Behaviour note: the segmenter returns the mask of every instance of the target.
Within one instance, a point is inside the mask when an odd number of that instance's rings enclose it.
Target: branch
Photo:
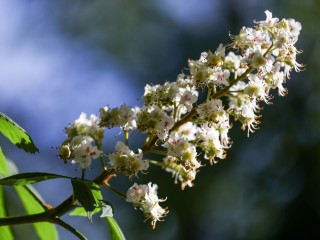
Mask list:
[[[34,214],[22,216],[2,218],[0,218],[0,226],[22,224],[40,222],[46,222],[57,223],[57,219],[71,210],[76,206],[77,200],[77,198],[76,200],[72,194],[70,197],[69,197],[56,207],[48,210],[41,213]],[[116,174],[112,171],[108,171],[104,170],[99,176],[94,179],[94,182],[100,186],[104,185]]]
[[[43,222],[49,222],[48,216],[47,212],[43,212],[41,213],[35,214],[23,216],[12,217],[0,218],[0,226],[11,225],[15,225],[28,223]]]
[[[78,230],[74,228],[70,225],[58,218],[57,218],[55,222],[55,223],[64,228],[80,239],[83,240],[87,240],[87,238],[83,235]]]

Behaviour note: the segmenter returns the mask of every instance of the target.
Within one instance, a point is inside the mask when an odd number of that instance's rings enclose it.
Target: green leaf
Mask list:
[[[39,201],[39,199],[35,197],[36,195],[37,194],[32,194],[32,189],[28,186],[14,186],[15,189],[27,213],[28,214],[32,214],[39,213],[44,211],[44,207],[43,206]],[[38,223],[34,223],[33,225],[34,227],[38,237],[42,240],[58,240],[58,236],[57,231],[54,224],[44,222],[40,222]]]
[[[11,226],[1,226],[0,229],[0,239],[13,240],[14,240],[14,236],[10,227]],[[2,186],[0,186],[0,218],[7,217],[6,207],[5,202],[4,190]],[[0,146],[0,178],[3,177],[7,176],[8,174],[5,156],[4,155]]]
[[[75,198],[77,198],[80,203],[84,208],[86,210],[87,214],[89,220],[92,221],[92,214],[93,210],[97,207],[96,202],[93,192],[91,190],[90,184],[88,182],[90,181],[80,180],[82,179],[73,178],[71,181]]]
[[[27,214],[31,214],[43,212],[45,209],[45,205],[38,194],[33,190],[32,186],[15,186],[15,189],[27,213]],[[58,235],[56,229],[54,225],[49,223],[34,223],[33,225],[38,237],[42,240],[58,240]],[[9,227],[5,226],[0,228],[0,239],[6,239],[10,240],[15,239]],[[5,212],[5,208],[4,197],[2,191],[2,186],[0,186],[0,218],[4,216]],[[11,169],[11,173],[15,172],[16,174],[17,170],[13,162],[7,161],[9,170],[4,173],[5,177]],[[45,174],[33,173],[29,173],[29,175],[34,177],[38,177]],[[10,177],[4,179],[9,179],[15,176],[27,175],[25,174],[17,174]],[[4,157],[1,151],[0,153],[0,160],[3,160]],[[5,204],[10,204],[9,202]],[[3,170],[2,167],[0,170]],[[6,168],[7,171],[7,165]]]
[[[123,233],[116,221],[113,217],[107,217],[108,222],[110,231],[111,239],[112,240],[125,240],[124,234]]]
[[[100,211],[104,212],[101,214],[108,214],[100,217],[106,217],[107,215],[109,216],[113,216],[113,209],[110,203],[106,201],[102,200],[97,200],[96,198],[96,204],[97,204],[95,209],[93,210],[92,215],[94,215],[100,212]],[[87,217],[87,213],[83,206],[78,206],[68,215],[72,216],[76,216]],[[99,192],[101,193],[100,190]],[[109,209],[110,208],[112,209]]]
[[[23,149],[27,152],[31,153],[40,152],[34,144],[31,138],[26,132],[23,128],[22,128],[15,122],[5,114],[0,112],[0,132],[7,138],[15,145],[19,148]]]
[[[14,240],[14,236],[10,227],[11,226],[1,226],[0,229],[0,239],[10,240]],[[0,187],[0,218],[2,218],[7,217],[6,208],[4,200],[5,200],[4,197],[3,187],[1,185]]]
[[[85,207],[79,206],[75,208],[69,215],[72,216],[76,216],[87,217],[87,213],[85,209],[83,208]],[[97,207],[92,211],[92,215],[94,215],[100,212],[101,210],[101,208]]]
[[[52,179],[61,178],[65,178],[69,179],[71,178],[66,176],[60,175],[47,173],[37,172],[31,172],[29,173],[24,173],[13,175],[9,177],[4,178],[0,180],[0,185],[11,185],[9,186],[17,185],[21,185],[32,184],[38,182],[47,180]]]
[[[95,183],[94,182],[85,180],[85,182],[89,187],[96,201],[96,205],[99,205],[99,201],[103,199],[103,197],[101,193],[101,191],[98,185]]]
[[[0,146],[0,179],[3,176],[4,177],[8,175],[7,167],[6,164],[6,160],[1,148]]]
[[[91,215],[94,215],[100,212],[101,210],[101,204],[100,204],[102,197],[101,191],[98,185],[95,183],[91,181],[86,180],[82,180],[84,184],[86,184],[90,189],[92,193],[94,198],[95,198],[95,202],[96,206],[94,210],[92,211]],[[84,207],[80,206],[79,206],[73,210],[69,215],[72,216],[79,216],[86,217],[88,216],[87,212]]]

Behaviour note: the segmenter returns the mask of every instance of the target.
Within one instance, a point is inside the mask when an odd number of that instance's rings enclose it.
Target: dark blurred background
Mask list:
[[[64,127],[73,122],[82,112],[98,114],[98,109],[105,106],[116,107],[123,103],[140,106],[144,85],[148,83],[162,83],[166,80],[171,81],[187,66],[187,59],[197,59],[202,51],[215,51],[219,43],[229,43],[228,33],[237,34],[242,26],[253,26],[253,20],[265,20],[264,10],[269,10],[278,18],[293,18],[301,22],[303,27],[297,47],[305,52],[298,56],[298,61],[307,64],[306,71],[293,75],[287,85],[290,94],[284,98],[275,97],[272,105],[264,106],[261,129],[247,138],[245,133],[239,129],[240,124],[235,124],[231,131],[231,136],[234,142],[226,160],[216,165],[202,168],[196,179],[194,187],[181,191],[180,186],[174,184],[170,174],[153,167],[148,175],[141,175],[132,182],[121,176],[110,182],[124,192],[135,181],[142,183],[150,181],[159,184],[159,197],[169,197],[161,206],[169,206],[170,212],[164,223],[159,223],[154,231],[148,223],[144,223],[142,213],[107,190],[103,190],[104,197],[114,205],[116,218],[128,239],[173,239],[177,240],[282,239],[320,239],[320,87],[318,76],[320,69],[320,34],[318,25],[320,21],[320,0],[278,0],[274,1],[244,0],[207,0],[145,1],[139,0],[105,1],[65,0],[45,1],[0,1],[0,111],[9,115],[30,133],[41,154],[28,155],[10,145],[4,138],[0,138],[0,143],[6,156],[15,162],[21,172],[39,171],[80,176],[75,167],[67,165],[57,158],[55,149],[64,139]],[[92,224],[85,218],[73,218],[65,216],[65,220],[85,234],[90,239],[108,239],[109,233],[107,223],[96,216]],[[55,206],[69,196],[72,186],[63,180],[35,184],[37,188],[47,202]],[[16,226],[17,239],[36,239],[29,225]],[[112,151],[119,130],[107,132],[105,152]],[[62,240],[76,239],[58,226],[59,235]],[[93,177],[99,170],[99,164],[94,164],[88,178]]]

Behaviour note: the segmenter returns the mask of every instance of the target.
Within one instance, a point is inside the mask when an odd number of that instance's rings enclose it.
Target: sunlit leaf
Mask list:
[[[26,132],[23,128],[22,128],[15,122],[5,114],[0,112],[0,132],[7,138],[15,145],[19,148],[23,149],[27,152],[31,153],[40,152],[34,144],[31,138]]]
[[[14,240],[14,237],[12,232],[10,226],[1,226],[0,229],[0,239],[10,240]],[[4,195],[3,188],[4,187],[0,186],[0,218],[7,217],[6,209],[5,205],[5,201]]]
[[[27,214],[32,214],[39,213],[44,211],[44,207],[43,206],[35,196],[37,195],[35,194],[31,194],[32,190],[30,187],[26,186],[14,186],[15,189],[25,209]],[[54,224],[44,222],[40,222],[38,223],[34,223],[33,225],[34,227],[38,237],[42,240],[58,240],[58,236],[57,231]]]
[[[14,237],[12,232],[10,226],[1,226],[0,229],[0,239],[13,240],[14,240]],[[6,210],[4,193],[3,188],[4,187],[0,186],[0,218],[7,217],[7,213]],[[6,160],[1,148],[0,146],[0,178],[8,175],[7,167],[6,164]]]
[[[69,215],[72,216],[76,216],[87,217],[87,213],[85,209],[83,208],[85,207],[79,206],[73,210]],[[94,215],[100,212],[101,210],[101,208],[97,207],[92,211],[92,215]]]
[[[112,240],[125,240],[124,234],[123,233],[116,221],[113,217],[107,217],[108,222],[110,231],[111,239]]]
[[[99,201],[103,199],[103,197],[101,193],[101,191],[98,185],[95,183],[94,182],[85,180],[84,182],[88,185],[96,201],[96,204],[99,205]]]
[[[40,196],[35,191],[31,186],[14,186],[15,189],[24,207],[27,214],[31,214],[43,212],[45,209],[44,204]],[[42,240],[48,240],[46,239],[54,240],[58,239],[57,231],[54,225],[49,223],[34,223],[33,225],[36,231],[37,236]],[[4,239],[9,240],[14,239],[14,237],[8,226],[3,226],[5,227],[0,227],[0,239]],[[4,197],[2,191],[2,186],[0,186],[0,217],[6,216],[5,209],[5,204],[9,204],[4,202]],[[4,171],[3,172],[3,168],[0,169],[4,176],[5,175],[15,173],[18,171],[13,162],[9,161],[4,161],[5,165],[7,162],[10,171]],[[39,180],[40,176],[45,174],[31,173],[27,176],[35,178],[32,180]],[[9,179],[15,176],[22,176],[27,174],[17,174],[12,176],[5,179]],[[4,157],[1,151],[0,153],[0,160],[3,160]],[[7,170],[7,166],[1,165],[5,167],[5,170]],[[53,176],[50,177],[53,178]]]
[[[102,205],[100,204],[102,197],[102,195],[99,186],[95,183],[90,181],[84,180],[83,181],[90,189],[95,199],[96,204],[96,208],[92,211],[92,215],[93,215],[100,212],[102,208]],[[73,210],[69,215],[72,216],[80,216],[87,217],[87,213],[83,206],[79,206]]]
[[[0,185],[11,185],[9,186],[17,185],[21,185],[32,184],[38,182],[47,180],[51,179],[62,178],[66,178],[70,179],[71,178],[66,176],[60,175],[47,173],[37,172],[31,172],[29,173],[24,173],[13,175],[9,177],[4,178],[0,180]]]
[[[5,157],[2,151],[1,146],[0,148],[0,178],[3,177],[7,176],[8,174],[7,170],[6,161]]]

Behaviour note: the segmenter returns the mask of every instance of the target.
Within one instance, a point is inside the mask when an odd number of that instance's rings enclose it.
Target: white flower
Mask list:
[[[258,67],[265,65],[266,61],[266,60],[261,51],[261,49],[257,49],[252,55],[253,55],[251,63],[251,67],[252,66],[256,68],[260,68]]]
[[[74,122],[75,124],[76,125],[80,127],[80,126],[84,126],[88,128],[88,129],[97,127],[98,121],[98,117],[96,115],[92,114],[91,114],[89,119],[87,119],[86,115],[87,114],[82,112],[80,115],[80,117]]]
[[[99,119],[96,115],[92,114],[91,113],[90,118],[87,118],[87,116],[85,113],[81,113],[79,118],[75,120],[75,121],[71,126],[66,128],[66,132],[68,136],[69,139],[73,139],[72,138],[80,135],[83,136],[89,136],[95,140],[96,144],[101,145],[104,135],[104,130],[99,125]]]
[[[171,107],[172,103],[172,101],[176,96],[179,91],[179,86],[175,83],[166,82],[165,84],[152,86],[150,85],[146,85],[145,90],[144,96],[143,97],[145,105],[146,106],[158,105],[161,109],[166,109]]]
[[[268,93],[266,89],[267,86],[265,82],[256,74],[255,75],[251,74],[248,77],[250,81],[244,90],[244,93],[250,96],[250,97],[254,97],[260,99],[261,99],[266,102],[268,102]]]
[[[161,202],[165,201],[165,199],[159,199],[157,195],[157,192],[158,186],[149,182],[148,185],[139,185],[135,183],[132,187],[128,189],[127,194],[127,200],[128,202],[132,202],[134,205],[139,207],[144,213],[147,219],[151,218],[151,224],[154,229],[157,221],[162,221],[162,218],[166,216],[168,214],[168,210],[167,209],[163,209],[159,204]]]
[[[144,196],[146,191],[147,185],[138,185],[137,183],[133,183],[135,184],[130,188],[128,190],[126,195],[127,197],[127,201],[130,202],[136,203],[140,201],[141,201]]]
[[[197,160],[198,154],[196,150],[196,145],[189,142],[187,137],[179,133],[174,131],[170,135],[168,139],[162,146],[167,149],[167,157],[163,158],[164,166],[165,170],[172,173],[175,178],[175,182],[176,184],[178,179],[181,183],[182,189],[186,186],[193,186],[192,182],[195,178],[196,173],[198,168],[202,166],[200,162]]]
[[[169,130],[173,127],[174,123],[174,121],[173,117],[169,116],[166,112],[158,107],[159,106],[153,105],[155,106],[150,106],[142,108],[137,114],[137,127],[140,131],[147,132],[153,135],[157,135],[160,140],[165,140],[168,136]]]
[[[222,103],[220,99],[213,99],[199,105],[197,109],[197,111],[199,115],[201,118],[205,118],[209,114],[215,111],[216,111],[222,107]]]
[[[255,23],[259,24],[259,26],[263,27],[263,26],[267,27],[271,27],[280,20],[277,18],[272,18],[272,13],[268,10],[265,11],[266,16],[266,20],[264,21],[259,21]]]
[[[140,109],[138,108],[133,108],[125,104],[121,104],[120,108],[116,108],[110,109],[109,107],[105,107],[101,109],[100,110],[101,121],[99,125],[104,126],[109,128],[113,127],[118,126],[123,130],[132,130],[136,129],[136,112]]]
[[[195,88],[190,89],[189,87],[185,88],[180,88],[180,91],[177,99],[179,103],[183,105],[184,108],[185,106],[186,111],[183,111],[183,113],[188,112],[192,109],[192,105],[197,101],[198,97],[198,91],[195,90]]]
[[[214,162],[214,163],[218,162],[214,159],[216,158],[222,159],[226,158],[225,149],[229,147],[230,146],[225,146],[223,145],[221,140],[220,139],[220,135],[219,131],[212,126],[208,126],[208,124],[205,124],[200,127],[198,131],[197,138],[198,139],[200,143],[200,147],[202,148],[205,153],[204,159],[209,159],[211,164]]]
[[[225,46],[223,44],[219,44],[219,45],[215,52],[213,53],[209,51],[206,58],[207,58],[206,63],[209,67],[216,66],[220,66],[222,64],[225,57]]]
[[[302,28],[301,23],[296,21],[293,19],[288,19],[288,23],[290,34],[290,36],[294,38],[294,41],[296,41],[299,35]]]
[[[124,130],[132,130],[136,129],[136,111],[138,110],[124,104],[120,106],[119,111],[120,122],[119,123],[120,127]]]
[[[220,67],[216,67],[214,68],[208,68],[209,79],[209,83],[213,83],[217,85],[220,85],[229,86],[229,84],[228,80],[230,75],[230,71],[227,69],[223,69]]]
[[[230,70],[237,70],[240,66],[240,62],[242,57],[240,55],[236,55],[233,51],[229,52],[227,56],[225,58],[224,67]]]
[[[196,125],[191,122],[188,122],[179,127],[178,131],[177,132],[181,134],[184,137],[188,139],[188,141],[191,141],[196,139],[197,127]]]
[[[97,159],[102,153],[96,146],[92,146],[93,140],[91,137],[87,136],[76,136],[78,137],[74,137],[70,143],[74,157],[73,163],[79,163],[81,168],[83,169],[87,169],[91,164],[92,159]]]
[[[172,132],[167,140],[162,146],[168,149],[168,155],[178,157],[180,157],[182,149],[186,148],[188,144],[188,140],[182,136],[182,135],[177,132],[173,131],[175,132]]]
[[[168,136],[169,130],[173,127],[174,123],[174,119],[165,114],[163,114],[162,117],[156,125],[156,129],[158,138],[162,140],[166,139]]]
[[[223,108],[222,101],[219,99],[211,99],[206,102],[199,105],[197,109],[197,113],[198,113],[200,118],[203,119],[207,119],[207,120],[216,122],[220,120],[218,119],[220,114],[223,114],[224,110]]]
[[[143,160],[143,154],[141,149],[138,149],[138,153],[136,154],[127,146],[122,142],[118,141],[115,148],[117,152],[109,154],[108,153],[108,157],[110,161],[110,164],[115,171],[120,173],[121,172],[130,177],[137,176],[138,172],[147,170],[149,167],[149,163],[147,160]]]
[[[260,117],[254,113],[259,109],[255,102],[248,102],[248,104],[244,105],[241,112],[241,116],[242,116],[240,120],[243,124],[242,127],[243,131],[246,127],[248,128],[247,135],[249,138],[249,132],[253,132],[252,133],[259,127],[257,127],[260,122],[256,119]]]

